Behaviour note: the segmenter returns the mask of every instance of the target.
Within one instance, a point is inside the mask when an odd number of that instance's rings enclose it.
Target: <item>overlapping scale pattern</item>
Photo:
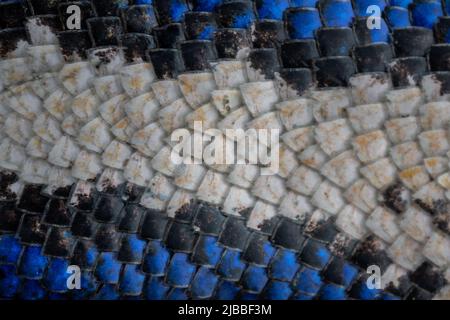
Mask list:
[[[216,0],[93,0],[89,1],[11,0],[0,2],[0,197],[0,298],[7,299],[358,299],[450,299],[450,230],[448,128],[450,109],[449,30],[447,1],[283,0],[228,1]],[[278,128],[281,132],[280,171],[275,175],[265,177],[255,165],[174,165],[170,160],[170,134],[179,127],[191,130],[196,119],[209,128]],[[367,267],[377,265],[383,274],[381,290],[367,288]],[[75,265],[81,269],[81,291],[67,288],[68,268]],[[81,13],[80,30],[68,30],[68,6],[77,5]],[[377,29],[367,28],[372,4],[382,12]]]

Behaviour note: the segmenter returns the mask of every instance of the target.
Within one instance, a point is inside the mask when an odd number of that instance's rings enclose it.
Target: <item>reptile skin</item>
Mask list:
[[[400,0],[266,0],[244,1],[200,0],[98,0],[86,1],[0,1],[0,299],[275,299],[320,300],[353,299],[450,299],[450,205],[448,201],[450,187],[448,126],[450,119],[449,2]],[[197,119],[209,128],[280,128],[280,169],[276,175],[264,176],[256,165],[189,165],[177,167],[170,162],[170,133],[179,128],[191,129]],[[81,8],[81,30],[67,30],[67,7],[74,4]],[[81,290],[67,288],[68,266],[81,268]],[[383,276],[379,290],[367,287],[370,266],[378,266]],[[377,29],[369,28],[370,5],[376,5],[382,13]]]

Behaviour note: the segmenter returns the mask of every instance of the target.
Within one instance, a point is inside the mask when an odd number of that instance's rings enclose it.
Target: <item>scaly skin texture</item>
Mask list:
[[[293,70],[280,69],[277,49],[257,50],[284,42],[285,35],[258,34],[264,27],[248,24],[255,49],[241,48],[232,52],[233,59],[215,59],[220,42],[179,43],[186,70],[162,69],[154,56],[116,46],[113,33],[109,45],[98,48],[99,34],[91,35],[98,47],[71,55],[54,34],[41,29],[29,30],[29,43],[19,42],[5,53],[0,64],[1,79],[0,110],[1,119],[0,142],[0,297],[27,299],[210,299],[414,299],[449,298],[450,224],[448,198],[448,127],[450,107],[445,81],[448,73],[414,74],[399,60],[394,60],[388,70],[368,70],[377,62],[370,58],[361,65],[348,57],[323,57],[329,43],[318,43],[323,58],[315,57],[314,78],[306,68],[298,69],[302,77],[292,81]],[[185,128],[192,132],[194,121],[202,121],[204,128],[280,129],[280,169],[276,175],[262,176],[260,167],[253,165],[174,165],[170,158],[170,136],[176,129]],[[214,19],[220,27],[232,27],[255,19],[257,15],[279,19],[277,10],[268,12],[264,1],[256,1],[256,11],[232,23],[223,4]],[[69,265],[82,269],[81,290],[69,290],[66,283]],[[377,266],[383,275],[380,289],[367,288],[368,267]],[[291,61],[293,53],[284,51],[283,67],[306,67]],[[155,5],[160,23],[175,22],[176,17],[160,17],[165,10]],[[126,17],[118,20],[121,28],[131,34]],[[97,7],[97,14],[108,9]]]

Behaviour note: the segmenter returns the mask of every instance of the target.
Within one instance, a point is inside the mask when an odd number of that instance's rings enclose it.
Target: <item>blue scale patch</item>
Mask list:
[[[405,8],[408,8],[410,4],[414,2],[414,0],[390,0],[390,5],[393,6],[397,6]]]
[[[290,283],[273,280],[269,282],[264,291],[264,298],[270,300],[288,300],[292,293],[292,291],[290,287]]]
[[[380,296],[380,300],[402,300],[399,297],[393,294],[388,293],[384,293]]]
[[[351,2],[347,0],[328,0],[321,3],[321,12],[325,26],[330,27],[345,27],[350,26],[354,18],[354,14]]]
[[[292,298],[294,300],[305,301],[312,300],[316,297],[313,295],[309,295],[305,293],[299,292],[295,294],[294,295]]]
[[[89,269],[89,270],[94,268],[96,262],[99,255],[99,253],[95,245],[91,246],[85,251],[84,256],[84,262],[85,264],[84,268]]]
[[[120,283],[120,290],[122,294],[127,295],[139,295],[142,291],[145,279],[145,275],[140,271],[139,266],[133,265],[126,265],[124,269],[122,277]]]
[[[144,259],[143,267],[143,271],[152,275],[157,276],[161,276],[165,275],[165,271],[168,263],[170,259],[170,254],[168,250],[164,247],[160,241],[150,241],[147,249],[147,253]]]
[[[81,277],[81,289],[80,290],[76,289],[71,290],[72,295],[74,299],[83,300],[88,298],[96,292],[98,287],[98,283],[96,280],[95,276],[91,272],[83,271]]]
[[[294,285],[297,291],[300,291],[309,295],[315,295],[320,289],[323,283],[319,270],[312,269],[307,267],[303,267],[296,276],[294,280]]]
[[[177,253],[173,255],[173,256],[168,269],[167,274],[167,283],[173,286],[178,287],[188,287],[195,272],[197,267],[189,261],[189,255],[182,253]]]
[[[16,274],[16,267],[11,265],[0,265],[0,298],[13,298],[20,288],[21,282],[20,278]]]
[[[246,265],[241,259],[241,253],[237,251],[231,250],[226,250],[223,255],[217,270],[220,275],[224,278],[228,280],[239,280],[242,274],[245,269]]]
[[[268,241],[266,241],[262,246],[263,254],[264,252],[263,261],[263,265],[266,266],[267,266],[272,258],[275,254],[276,252],[276,248]]]
[[[368,31],[368,33],[370,36],[370,43],[383,42],[389,43],[390,42],[389,29],[384,19],[380,17],[380,27],[379,29],[375,28]]]
[[[19,266],[18,271],[19,274],[27,278],[34,279],[40,279],[43,277],[44,271],[47,265],[49,260],[46,256],[42,255],[42,246],[30,246],[25,249],[21,257]]]
[[[300,258],[306,263],[312,267],[316,268],[323,269],[328,262],[329,262],[331,258],[331,254],[329,250],[323,245],[313,240],[309,240],[309,241],[303,249]]]
[[[378,298],[381,292],[381,290],[374,288],[369,286],[366,282],[367,279],[364,277],[360,279],[359,279],[356,284],[352,286],[351,290],[351,294],[352,298],[360,299],[365,300],[373,300]]]
[[[135,234],[125,236],[122,240],[122,245],[121,249],[119,253],[119,258],[124,259],[121,261],[132,262],[136,261],[138,262],[142,261],[143,256],[147,243],[146,241],[138,238],[136,234]]]
[[[116,254],[111,252],[105,252],[100,255],[98,262],[95,269],[95,274],[101,282],[112,284],[115,284],[119,282],[120,273],[122,264],[116,259]]]
[[[216,32],[216,27],[212,25],[206,25],[197,37],[196,39],[203,40],[212,40],[214,36],[215,30]]]
[[[259,300],[259,296],[256,294],[248,292],[243,292],[240,297],[241,300],[246,300],[250,301]]]
[[[210,269],[200,267],[192,282],[191,289],[192,297],[195,299],[203,299],[211,297],[218,282],[218,278],[216,274]]]
[[[213,12],[216,8],[216,7],[224,1],[220,0],[194,0],[192,1],[193,5],[193,11],[208,12]]]
[[[165,0],[169,2],[170,2],[170,8],[169,12],[171,20],[174,22],[180,22],[182,21],[184,17],[184,13],[188,11],[189,10],[187,5],[184,0]]]
[[[346,262],[345,262],[342,269],[342,284],[347,287],[349,286],[358,274],[359,272],[357,268],[353,266]]]
[[[117,290],[116,286],[111,284],[105,284],[107,285],[103,285],[94,297],[93,299],[96,300],[115,300],[119,298],[120,296],[119,292]]]
[[[450,12],[450,0],[443,0],[442,3],[443,1],[443,5],[446,15],[447,16],[448,16]]]
[[[176,288],[172,290],[171,291],[168,295],[168,300],[187,300],[188,298],[188,294],[187,296],[186,290],[177,288]]]
[[[288,25],[288,32],[291,39],[307,39],[314,38],[315,31],[322,26],[320,15],[318,10],[314,8],[303,8],[300,10],[288,11],[286,18]]]
[[[428,1],[416,1],[412,6],[411,14],[412,20],[413,25],[418,26],[424,27],[432,29],[434,25],[437,21],[439,16],[443,16],[442,6],[440,2]]]
[[[316,7],[316,6],[319,1],[317,0],[291,0],[291,7],[302,7],[300,8],[310,7],[312,8]]]
[[[144,295],[147,299],[152,300],[161,300],[165,299],[170,287],[166,285],[163,278],[161,277],[150,277],[146,282],[143,289]]]
[[[44,282],[46,287],[51,291],[60,292],[65,292],[68,290],[67,285],[67,281],[70,275],[67,271],[68,271],[69,263],[67,260],[60,258],[53,258],[50,262],[47,272],[44,278]]]
[[[200,257],[195,261],[207,266],[214,267],[218,264],[223,253],[224,249],[218,244],[217,237],[207,236],[201,236],[198,241],[195,251],[195,257]]]
[[[290,281],[292,280],[301,265],[297,261],[297,256],[296,252],[288,250],[279,249],[272,262],[270,266],[270,271],[271,277],[279,280]]]
[[[215,299],[222,300],[232,300],[236,299],[241,289],[240,288],[235,282],[227,281],[222,281],[218,288],[216,292]]]
[[[388,7],[385,11],[386,21],[392,29],[407,27],[411,25],[409,12],[407,9],[400,7]]]
[[[319,299],[324,300],[345,300],[346,298],[345,288],[337,285],[331,284],[327,284],[322,287],[320,292],[319,295]]]
[[[260,19],[270,19],[283,20],[283,13],[289,6],[289,0],[256,0],[256,4],[258,15]]]
[[[40,300],[44,299],[46,295],[46,291],[44,287],[42,287],[41,282],[37,280],[32,280],[28,279],[24,281],[21,292],[20,297],[20,299],[27,300]]]
[[[15,264],[19,258],[22,247],[18,239],[17,239],[12,235],[6,235],[0,237],[0,264]]]
[[[233,20],[231,24],[232,29],[233,28],[242,28],[246,29],[250,27],[252,23],[256,20],[254,12],[251,10],[249,10],[239,15],[236,15]]]
[[[246,270],[242,278],[242,284],[245,289],[252,292],[259,293],[262,291],[268,280],[267,269],[261,267],[250,265]]]

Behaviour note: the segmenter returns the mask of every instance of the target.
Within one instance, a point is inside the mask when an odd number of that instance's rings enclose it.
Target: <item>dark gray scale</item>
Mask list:
[[[335,27],[333,28],[321,28],[316,31],[316,37],[322,56],[345,56],[349,55],[356,43],[356,40],[352,29],[344,27],[339,28]]]
[[[227,28],[225,29],[219,29],[215,32],[214,37],[214,43],[218,54],[218,58],[223,59],[235,59],[237,56],[240,50],[251,47],[251,43],[249,39],[249,35],[246,29],[232,28]]]
[[[311,68],[312,66],[313,60],[319,58],[319,54],[316,43],[314,39],[304,39],[300,40],[289,40],[283,43],[280,50],[281,54],[281,58],[284,68]]]
[[[159,212],[151,210],[147,210],[146,214],[142,221],[140,228],[140,235],[143,239],[156,240],[162,240],[164,239],[169,222],[167,215],[162,212]]]
[[[392,48],[389,44],[385,43],[376,43],[363,46],[355,46],[353,53],[359,72],[385,72],[387,68],[388,63],[393,59],[393,52]]]
[[[117,220],[124,206],[123,201],[119,197],[107,195],[100,195],[96,203],[94,211],[94,216],[97,221],[104,223],[116,223]]]
[[[92,46],[91,39],[87,30],[77,30],[73,31],[67,31],[59,32],[57,35],[64,58],[66,62],[70,62],[87,58],[86,53]]]
[[[421,57],[407,57],[394,59],[388,64],[388,69],[391,76],[392,82],[394,87],[402,87],[414,85],[417,85],[420,81],[423,75],[427,72],[428,68],[427,62],[425,58]]]
[[[191,253],[193,251],[195,243],[197,239],[197,236],[194,231],[193,227],[189,225],[176,222],[173,222],[169,228],[165,241],[167,248],[177,252]]]
[[[52,227],[48,233],[43,249],[44,254],[49,256],[58,257],[68,257],[71,252],[73,243],[73,239],[69,231],[64,228]]]
[[[87,19],[88,28],[91,38],[93,45],[97,47],[102,46],[118,45],[120,37],[123,32],[122,24],[120,18],[116,17],[101,17],[97,18],[93,18]]]
[[[286,218],[282,218],[279,223],[272,237],[272,240],[274,244],[282,247],[288,249],[300,251],[305,239],[302,234],[303,226],[295,221],[290,220]]]
[[[204,71],[210,69],[210,62],[216,60],[217,58],[216,52],[212,41],[206,40],[188,40],[180,43],[180,49],[184,63],[186,71]]]
[[[267,236],[257,233],[253,233],[250,238],[248,245],[244,252],[243,257],[246,262],[263,267],[267,267],[271,258],[275,255],[276,250],[269,241]]]
[[[84,240],[80,240],[76,242],[74,247],[72,256],[70,261],[72,265],[76,265],[85,270],[93,270],[96,258],[96,253],[98,253],[93,242]]]
[[[118,251],[120,243],[120,234],[116,230],[115,225],[111,224],[100,224],[96,232],[94,239],[96,245],[99,251],[114,252]]]
[[[213,13],[209,12],[187,12],[184,16],[184,28],[187,39],[192,40],[198,39],[201,40],[212,40],[214,33],[217,28],[216,20]]]
[[[17,182],[18,182],[19,178],[17,174],[11,171],[6,171],[6,170],[0,172],[0,202],[12,202],[17,200],[17,194],[10,189],[11,185],[12,185]]]
[[[433,296],[431,293],[423,289],[413,285],[407,294],[406,293],[405,300],[430,300]]]
[[[438,267],[435,266],[429,262],[426,261],[420,265],[415,271],[410,274],[410,280],[415,284],[421,288],[426,290],[431,293],[435,293],[442,287],[447,284],[447,282],[444,276],[441,272]]]
[[[331,243],[335,238],[339,232],[336,227],[334,219],[330,218],[329,219],[320,221],[316,223],[309,224],[307,229],[305,230],[308,235],[317,240],[327,243]]]
[[[54,225],[62,227],[70,227],[74,211],[70,210],[66,203],[67,201],[64,199],[52,199],[47,203],[47,207],[44,215],[43,222],[47,224]]]
[[[279,48],[282,43],[284,42],[287,37],[284,27],[283,22],[278,20],[270,20],[267,19],[263,20],[259,20],[255,22],[252,32],[253,46],[255,48]]]
[[[430,66],[430,71],[450,71],[450,44],[444,43],[440,44],[435,44],[431,46],[429,54],[429,58],[428,58]]]
[[[356,67],[353,60],[350,57],[342,56],[340,57],[330,57],[322,58],[315,60],[315,65],[316,69],[315,73],[317,82],[319,87],[334,87],[347,86],[349,81],[350,77],[356,73]]]
[[[21,243],[33,245],[38,245],[36,244],[42,245],[45,240],[48,228],[49,227],[41,223],[41,216],[33,214],[24,214],[22,217],[19,228],[17,234],[21,242]]]
[[[153,7],[150,5],[132,5],[122,12],[122,16],[124,21],[124,25],[127,33],[138,33],[151,34],[153,28],[158,26],[158,25]]]
[[[7,58],[9,54],[16,50],[17,46],[20,41],[27,41],[27,34],[25,28],[11,28],[7,29],[0,30],[0,58]]]
[[[363,269],[367,270],[368,267],[374,265],[379,266],[382,272],[382,274],[391,263],[391,260],[388,256],[386,252],[387,247],[381,240],[371,235],[365,239],[361,242],[360,242],[352,256],[351,261]]]
[[[226,218],[219,209],[206,203],[205,203],[199,208],[194,220],[194,226],[199,228],[201,233],[205,234],[210,235],[218,236],[220,233],[225,222]]]
[[[450,17],[448,16],[442,16],[438,18],[438,22],[435,25],[434,30],[435,28],[435,33],[436,41],[439,43],[445,43],[449,41],[448,36],[450,29]]]
[[[15,233],[18,229],[23,213],[15,208],[15,202],[0,202],[0,213],[1,211],[0,220],[0,232],[9,233]]]
[[[178,42],[185,40],[184,32],[180,23],[173,23],[153,28],[153,32],[156,39],[158,48],[177,48]]]
[[[250,235],[250,231],[246,228],[245,221],[234,217],[228,217],[219,238],[219,243],[228,248],[235,249],[241,251],[246,247],[247,241]]]
[[[200,210],[201,206],[199,202],[192,200],[190,202],[186,204],[181,207],[175,212],[175,216],[174,218],[177,222],[186,223],[192,223],[198,211]]]
[[[133,183],[127,182],[129,183],[124,184],[121,191],[121,196],[122,200],[128,203],[139,203],[143,194],[144,193],[146,188],[135,184]]]
[[[98,16],[100,17],[113,16],[117,16],[119,13],[120,9],[126,8],[128,4],[128,0],[91,0],[92,3],[95,9]]]
[[[143,207],[137,204],[128,203],[122,210],[118,225],[118,230],[125,233],[137,233],[139,229],[140,223],[145,214],[147,210]]]
[[[143,57],[146,57],[146,53],[148,50],[156,47],[153,36],[147,34],[139,33],[126,33],[121,37],[121,41],[128,62],[132,63],[133,62],[138,62],[143,60]]]
[[[21,197],[17,206],[19,210],[29,213],[43,213],[45,209],[47,203],[49,199],[48,197],[42,194],[43,185],[34,185],[30,184],[25,186]]]
[[[73,235],[80,238],[89,239],[93,238],[95,234],[98,227],[98,223],[94,220],[91,213],[89,213],[78,211],[74,216],[71,226],[71,231]]]
[[[274,73],[280,71],[280,66],[279,59],[277,50],[273,48],[262,48],[258,49],[252,49],[248,57],[247,64],[247,68],[251,70],[254,75],[254,79],[250,79],[253,81],[269,80],[274,78]],[[252,78],[251,74],[249,74],[249,78]]]
[[[283,68],[279,73],[280,77],[283,81],[278,85],[282,87],[282,86],[286,85],[290,90],[295,90],[297,96],[300,96],[306,92],[310,88],[314,85],[314,83],[311,70],[307,68]]]
[[[158,79],[163,80],[173,79],[177,77],[178,74],[184,71],[184,66],[180,51],[176,49],[165,49],[159,48],[149,50],[148,54],[149,58],[153,65],[155,73]]]
[[[25,20],[27,16],[32,15],[28,7],[25,3],[17,1],[10,1],[8,2],[4,2],[0,3],[0,29],[13,28],[20,28],[24,26]]]
[[[426,55],[429,51],[431,46],[434,42],[433,30],[421,27],[407,27],[405,28],[398,28],[393,30],[393,43],[395,51],[397,57],[404,57],[413,56],[422,57]]]

